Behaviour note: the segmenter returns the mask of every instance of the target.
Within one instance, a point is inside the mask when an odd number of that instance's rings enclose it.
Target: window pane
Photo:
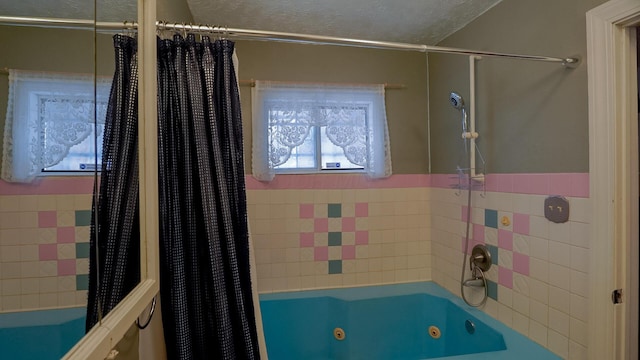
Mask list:
[[[68,154],[58,163],[43,170],[47,171],[93,171],[96,163],[96,149],[94,139],[95,133],[95,129],[92,129],[91,133],[81,142],[69,148]],[[104,124],[98,124],[97,146],[100,150],[103,142]],[[97,159],[98,169],[99,170],[102,160],[102,152],[99,150]],[[45,146],[46,148],[47,136],[47,132],[45,128]]]
[[[333,144],[323,129],[320,133],[322,154],[321,155],[321,168],[324,170],[355,169],[363,169],[363,167],[353,163],[345,156],[342,148]]]
[[[291,150],[291,154],[288,160],[284,163],[274,168],[278,169],[317,169],[316,160],[316,148],[315,144],[316,134],[316,127],[311,127],[309,134],[301,145],[299,145]]]

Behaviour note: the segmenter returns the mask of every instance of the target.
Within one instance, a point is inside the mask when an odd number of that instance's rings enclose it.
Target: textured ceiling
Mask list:
[[[432,45],[464,26],[490,8],[502,0],[238,0],[234,1],[212,0],[187,0],[195,22],[241,28],[312,34],[372,40],[393,41]]]
[[[216,25],[238,28],[312,34],[361,39],[392,41],[432,45],[459,29],[502,0],[234,0],[182,0],[187,2],[196,23]],[[91,2],[84,0],[1,0],[0,5],[0,15],[52,17],[86,19],[93,18],[94,9]],[[115,21],[134,20],[136,12],[136,0],[98,0],[98,19],[102,21]],[[181,0],[158,0],[159,2],[176,1]],[[169,21],[173,19],[158,19]]]

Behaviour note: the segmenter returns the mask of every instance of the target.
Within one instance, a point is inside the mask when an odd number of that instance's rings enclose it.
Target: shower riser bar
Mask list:
[[[233,28],[218,26],[191,24],[168,23],[161,21],[156,21],[157,30],[181,31],[206,34],[214,34],[233,39],[271,41],[326,45],[332,45],[381,49],[415,51],[429,53],[442,53],[471,56],[492,57],[549,62],[558,63],[568,68],[576,68],[581,62],[581,58],[577,56],[563,58],[543,56],[504,53],[456,48],[394,42],[366,40],[316,35],[257,30]],[[97,30],[103,30],[107,32],[117,32],[125,30],[133,31],[138,27],[136,22],[96,22],[89,20],[31,17],[0,16],[0,24],[8,25],[31,26]]]
[[[463,138],[468,138],[470,143],[469,149],[470,165],[469,173],[471,179],[480,182],[484,182],[484,174],[480,173],[476,173],[476,140],[479,135],[475,130],[475,107],[476,97],[475,90],[476,70],[475,72],[476,61],[481,60],[481,57],[477,56],[469,56],[469,71],[470,93],[469,116],[469,133],[463,134]]]

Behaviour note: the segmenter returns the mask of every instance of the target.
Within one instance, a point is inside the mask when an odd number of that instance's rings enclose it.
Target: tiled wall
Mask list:
[[[512,328],[566,359],[585,359],[587,348],[588,261],[590,244],[590,202],[588,198],[588,174],[560,174],[538,175],[497,175],[487,179],[487,185],[492,191],[476,191],[472,197],[470,238],[469,250],[477,243],[487,244],[493,259],[493,265],[487,275],[489,282],[489,299],[483,310]],[[456,294],[460,294],[460,281],[467,215],[467,192],[446,188],[447,178],[435,176],[431,180],[435,186],[431,189],[433,280]],[[544,218],[544,199],[550,195],[565,195],[570,203],[570,217],[567,223],[554,223]],[[473,288],[464,291],[474,300]],[[471,277],[467,270],[466,278]]]
[[[431,278],[431,254],[429,236],[428,177],[424,175],[398,175],[385,180],[368,181],[361,175],[289,175],[276,178],[272,183],[264,184],[248,178],[249,221],[255,250],[259,292],[266,292],[427,280]]]
[[[460,294],[460,280],[467,214],[467,192],[450,188],[455,181],[448,175],[395,175],[388,179],[371,181],[359,175],[287,175],[263,184],[247,176],[247,194],[250,226],[256,259],[259,292],[267,292],[428,280],[433,280],[456,294]],[[523,334],[565,358],[581,359],[586,357],[590,204],[588,197],[588,174],[518,174],[487,176],[485,191],[474,191],[472,199],[469,249],[480,242],[489,247],[494,263],[487,275],[489,282],[489,299],[483,310]],[[88,246],[92,182],[91,178],[48,178],[35,185],[15,185],[0,182],[0,311],[84,304],[86,300]],[[548,195],[565,195],[571,204],[569,222],[557,224],[544,219],[543,202]]]
[[[0,181],[0,311],[71,306],[86,304],[88,280],[88,270],[91,194],[93,183],[92,178],[79,177],[71,178],[49,177],[30,185],[12,184]]]

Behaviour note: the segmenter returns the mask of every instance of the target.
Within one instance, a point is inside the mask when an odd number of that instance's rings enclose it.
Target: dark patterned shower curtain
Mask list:
[[[232,59],[234,43],[228,40],[211,41],[207,36],[198,42],[193,34],[185,39],[177,34],[172,40],[158,40],[158,105],[160,213],[159,217],[162,314],[167,352],[169,359],[259,359],[250,275],[241,114],[237,82]],[[124,94],[122,89],[112,90],[111,102],[116,107],[125,103],[115,95]],[[127,42],[129,38],[117,35],[114,42]],[[136,273],[119,273],[126,278]],[[128,170],[138,169],[131,164]]]

